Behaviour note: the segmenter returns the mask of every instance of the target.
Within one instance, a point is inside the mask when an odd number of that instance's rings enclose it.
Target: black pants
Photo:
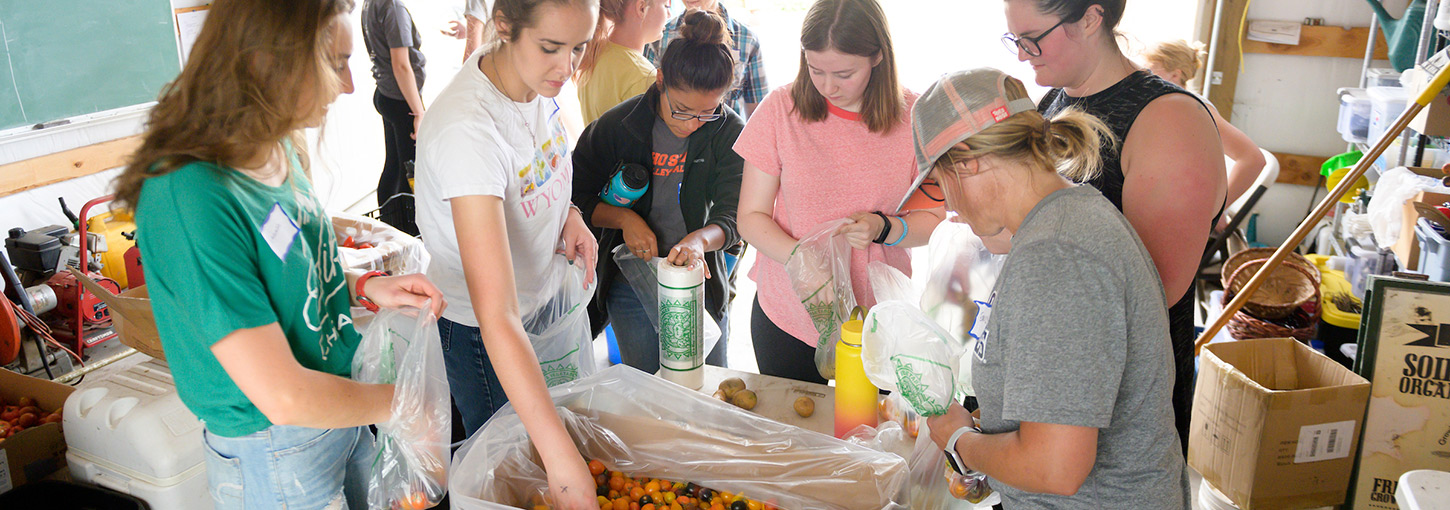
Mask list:
[[[413,138],[414,120],[410,106],[405,101],[386,97],[380,92],[375,92],[373,103],[383,120],[386,155],[383,170],[377,186],[377,200],[381,207],[380,220],[414,236],[419,234],[415,219],[415,204],[408,178],[416,153],[416,143]]]
[[[751,335],[758,367],[761,374],[820,384],[827,384],[826,380],[821,376],[814,362],[815,349],[776,326],[762,310],[758,298],[754,300],[751,320]]]

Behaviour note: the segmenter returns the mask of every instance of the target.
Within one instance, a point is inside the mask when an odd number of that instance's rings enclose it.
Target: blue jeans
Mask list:
[[[659,337],[642,303],[632,288],[622,277],[611,283],[606,302],[606,307],[619,349],[621,361],[629,366],[654,375],[659,369]],[[722,334],[720,339],[706,357],[706,364],[725,367],[728,333],[728,310],[718,323]],[[706,313],[705,320],[711,320],[710,314]]]
[[[375,454],[374,435],[365,427],[334,429],[317,429],[292,426],[274,425],[259,432],[235,438],[221,437],[204,431],[205,457],[210,494],[217,510],[290,509],[367,509],[367,481]]]
[[[465,437],[471,437],[508,400],[484,346],[480,329],[439,318],[438,325],[451,395],[463,419]]]

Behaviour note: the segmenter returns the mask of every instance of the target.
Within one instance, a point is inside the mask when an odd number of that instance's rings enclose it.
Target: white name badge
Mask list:
[[[296,223],[287,214],[279,203],[275,203],[262,227],[261,232],[267,243],[279,260],[285,260],[287,254],[300,231]]]

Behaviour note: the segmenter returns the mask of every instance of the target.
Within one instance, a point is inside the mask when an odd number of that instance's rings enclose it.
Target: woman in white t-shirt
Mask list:
[[[521,323],[558,291],[570,264],[582,265],[587,285],[592,283],[597,245],[576,208],[570,202],[572,167],[555,97],[574,70],[594,29],[598,6],[594,0],[497,0],[490,16],[499,39],[487,50],[470,57],[451,83],[441,93],[419,130],[418,222],[432,259],[428,272],[445,296],[472,306],[456,306],[439,320],[451,392],[471,437],[504,402],[512,402],[543,462],[557,508],[595,508],[594,480],[554,409],[539,362]]]

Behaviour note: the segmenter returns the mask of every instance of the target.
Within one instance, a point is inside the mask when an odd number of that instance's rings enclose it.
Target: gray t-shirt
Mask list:
[[[657,254],[664,256],[688,234],[680,206],[679,195],[684,176],[688,139],[676,136],[661,119],[656,119],[652,132],[652,175],[650,187],[652,198],[651,209],[646,220],[655,234],[658,243]]]
[[[372,64],[372,74],[377,83],[377,90],[386,97],[399,100],[405,100],[393,72],[390,48],[407,48],[417,87],[421,90],[425,77],[424,68],[426,60],[420,50],[422,41],[409,12],[400,0],[368,0],[364,6],[361,20],[364,42]]]
[[[1163,288],[1150,256],[1124,217],[1094,187],[1078,186],[1051,193],[1032,210],[1013,237],[1013,244],[992,294],[993,315],[972,357],[972,380],[981,409],[981,428],[988,434],[1016,431],[1023,421],[1099,428],[1096,460],[1091,472],[1076,494],[1069,497],[1024,492],[994,480],[1007,508],[1082,509],[1188,509],[1189,497],[1185,463],[1174,426],[1171,398],[1174,374]]]

